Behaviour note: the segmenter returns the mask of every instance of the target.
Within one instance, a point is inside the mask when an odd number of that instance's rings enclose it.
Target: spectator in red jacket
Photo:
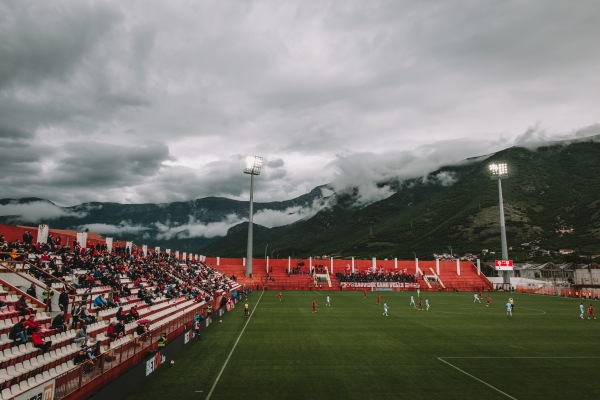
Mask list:
[[[132,306],[130,310],[128,315],[127,322],[130,322],[134,320],[139,320],[140,317],[139,314],[136,309],[135,306]]]
[[[35,316],[34,315],[30,315],[29,317],[23,324],[26,330],[29,335],[32,335],[34,331],[41,329],[41,323],[35,320]]]
[[[112,341],[118,338],[118,334],[115,330],[116,324],[113,320],[113,322],[111,322],[107,328],[106,333],[110,340]]]
[[[49,352],[51,347],[52,343],[51,341],[46,342],[44,338],[40,335],[39,329],[37,329],[33,331],[32,336],[32,342],[34,346],[35,347],[41,349],[45,353]]]

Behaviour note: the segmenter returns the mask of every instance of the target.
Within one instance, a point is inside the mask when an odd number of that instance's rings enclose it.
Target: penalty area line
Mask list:
[[[262,298],[264,291],[263,291],[249,316],[247,321],[243,328],[234,345],[228,356],[213,385],[206,398],[208,400],[210,399],[212,394],[218,383],[222,374],[227,366],[230,359],[237,346],[237,345],[243,334],[253,315],[253,314]]]
[[[516,398],[506,393],[486,382],[463,370],[454,365],[439,357],[436,358],[441,361],[460,372],[485,385],[508,398],[513,400],[517,400]]]
[[[447,357],[442,357],[445,359],[599,359],[600,357],[592,356],[497,356],[499,357],[491,356],[449,356]],[[437,357],[438,359],[442,359],[441,357]],[[516,346],[510,346],[513,347],[518,347]]]

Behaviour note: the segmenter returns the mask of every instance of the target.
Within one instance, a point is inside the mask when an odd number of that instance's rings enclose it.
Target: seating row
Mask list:
[[[0,399],[10,399],[19,395],[33,388],[38,386],[47,381],[50,380],[75,367],[74,362],[70,360],[68,361],[28,378],[27,380],[23,380],[19,383],[3,389],[0,393]],[[3,380],[0,376],[0,382]]]

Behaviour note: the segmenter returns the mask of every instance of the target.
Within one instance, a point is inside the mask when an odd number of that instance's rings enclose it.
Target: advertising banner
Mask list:
[[[406,282],[345,282],[346,287],[353,288],[388,288],[409,289],[415,289],[420,286],[418,283]]]
[[[513,269],[513,261],[511,260],[495,260],[495,268],[496,270],[507,271],[512,271]]]
[[[54,400],[55,382],[54,378],[38,386],[18,395],[14,397],[14,400],[28,400],[32,399],[41,400]]]

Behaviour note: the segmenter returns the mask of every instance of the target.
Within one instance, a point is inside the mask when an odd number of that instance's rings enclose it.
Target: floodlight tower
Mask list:
[[[508,178],[508,169],[506,163],[493,163],[489,165],[490,177],[498,181],[499,199],[500,226],[501,234],[501,238],[502,260],[508,260],[508,255],[506,233],[504,212],[503,203],[502,188],[501,184],[502,178]],[[503,270],[503,287],[510,289],[510,275],[508,270]]]
[[[243,172],[250,175],[250,190],[249,213],[249,221],[248,232],[247,249],[246,274],[249,278],[252,274],[253,241],[253,177],[260,174],[261,167],[265,158],[255,155],[251,155],[246,158],[246,167]]]

